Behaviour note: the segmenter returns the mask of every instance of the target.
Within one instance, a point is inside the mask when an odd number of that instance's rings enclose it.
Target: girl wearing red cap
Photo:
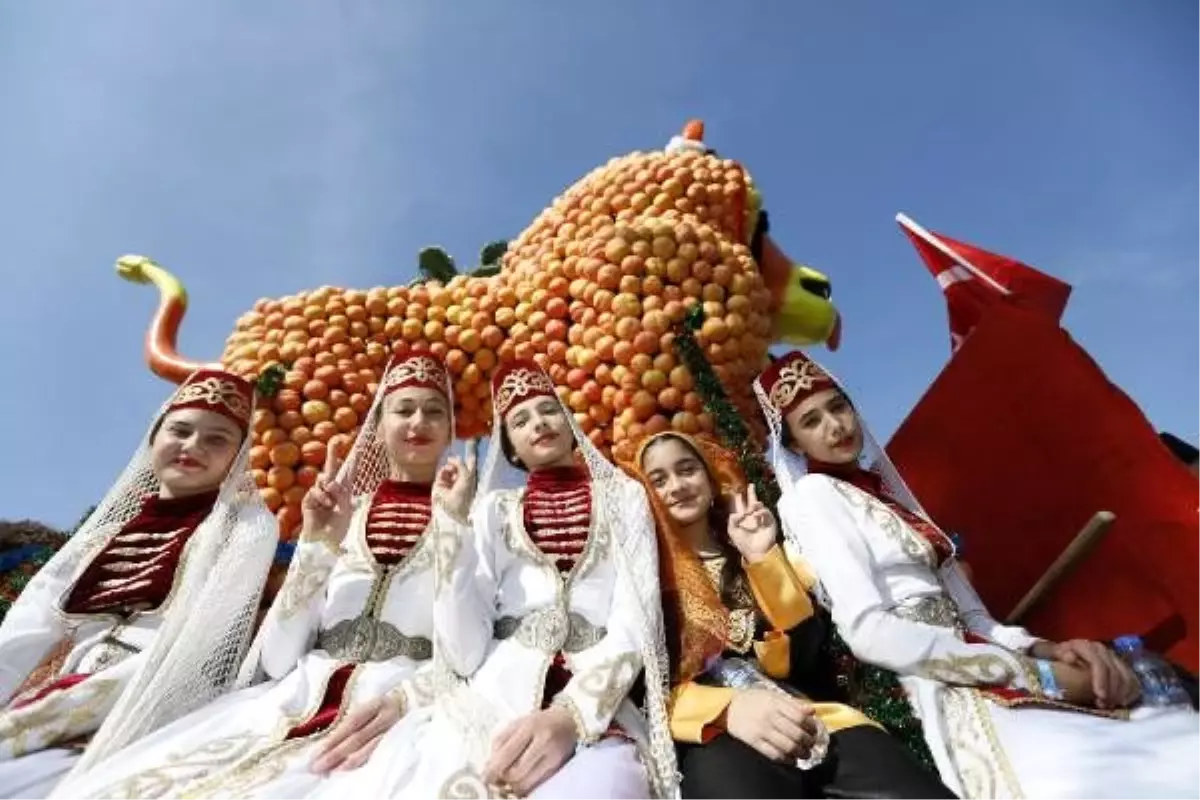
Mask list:
[[[455,517],[465,518],[470,499],[470,467],[454,459],[438,470],[454,434],[449,376],[440,360],[422,353],[395,360],[386,371],[362,430],[343,466],[331,451],[324,471],[304,501],[302,530],[289,573],[265,620],[241,675],[243,683],[265,680],[228,696],[127,749],[86,775],[86,785],[72,788],[77,796],[299,797],[337,786],[370,758],[383,735],[402,717],[421,714],[434,696],[432,606],[435,529],[441,524],[461,538]]]
[[[1140,689],[1130,668],[1100,644],[1082,640],[1054,643],[1036,638],[1022,628],[1000,624],[987,611],[956,563],[954,543],[929,520],[841,387],[824,369],[798,351],[775,362],[754,385],[771,430],[775,467],[784,494],[779,508],[786,534],[813,567],[820,582],[819,591],[844,639],[860,660],[895,671],[925,729],[925,737],[944,782],[965,797],[1083,797],[1175,796],[1194,792],[1200,775],[1195,755],[1200,742],[1200,728],[1193,710],[1133,708]]]
[[[254,389],[246,380],[220,370],[204,369],[193,373],[155,416],[145,439],[109,493],[69,541],[28,584],[0,628],[0,796],[45,797],[74,765],[74,775],[222,693],[234,683],[276,545],[277,527],[246,470]]]
[[[675,793],[673,749],[665,720],[665,668],[654,536],[643,490],[604,459],[580,433],[539,365],[519,360],[503,364],[492,377],[494,427],[469,535],[438,544],[438,586],[433,605],[440,660],[466,685],[442,695],[430,722],[420,730],[401,722],[382,743],[372,763],[391,764],[373,783],[355,784],[355,794],[366,796],[642,797]],[[645,716],[630,695],[644,684]]]

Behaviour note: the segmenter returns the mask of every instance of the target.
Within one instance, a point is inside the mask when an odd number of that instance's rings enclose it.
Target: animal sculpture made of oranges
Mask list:
[[[840,326],[825,275],[790,263],[770,239],[760,197],[745,167],[703,146],[703,125],[694,121],[662,151],[634,153],[611,160],[572,185],[505,248],[484,255],[496,265],[462,276],[439,251],[426,251],[435,277],[408,285],[360,290],[325,286],[276,299],[261,299],[237,321],[220,361],[230,370],[255,380],[268,371],[277,377],[253,420],[252,470],[267,503],[278,515],[285,539],[298,530],[302,497],[315,480],[329,447],[348,452],[391,355],[426,350],[443,357],[455,380],[457,436],[474,437],[489,431],[491,416],[489,377],[496,365],[511,358],[534,358],[546,368],[584,431],[602,449],[646,432],[674,429],[686,432],[711,431],[713,426],[687,368],[679,362],[671,341],[690,307],[701,304],[705,321],[696,336],[735,404],[752,420],[757,412],[749,387],[773,340],[836,345]],[[180,282],[144,256],[127,256],[118,261],[118,271],[128,279],[158,285],[161,305],[147,335],[146,357],[154,373],[176,383],[201,364],[181,356],[174,345],[187,300]]]

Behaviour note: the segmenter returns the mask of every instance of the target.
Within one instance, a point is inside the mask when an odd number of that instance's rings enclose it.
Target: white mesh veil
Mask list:
[[[657,565],[657,543],[653,520],[641,485],[608,461],[576,424],[573,414],[559,399],[559,405],[567,420],[591,478],[594,513],[604,514],[619,546],[613,549],[617,569],[631,576],[642,618],[642,651],[646,691],[644,709],[648,720],[651,763],[647,765],[654,794],[659,797],[676,796],[678,783],[674,743],[669,728],[667,705],[670,678]],[[501,443],[502,421],[499,414],[494,414],[492,434],[478,484],[476,503],[482,502],[491,491],[524,486],[528,475],[504,459]]]
[[[794,490],[795,482],[808,472],[806,459],[792,451],[784,444],[784,427],[786,423],[780,410],[771,402],[759,376],[753,383],[754,391],[768,425],[768,445],[770,461],[784,497]],[[859,459],[860,466],[878,475],[886,493],[910,511],[925,519],[930,519],[915,496],[910,490],[883,447],[879,444],[857,406],[853,407],[864,440]],[[789,526],[786,517],[783,522],[785,536],[797,550],[801,549],[797,535]],[[846,397],[851,398],[843,384],[831,372],[816,364]]]
[[[73,787],[92,765],[169,722],[211,701],[234,684],[277,542],[277,522],[262,501],[247,468],[251,437],[247,435],[219,491],[215,506],[190,540],[177,593],[141,665],[68,777],[60,783],[53,796],[68,797],[78,794]],[[169,400],[154,418],[138,450],[97,509],[48,565],[55,575],[74,575],[90,554],[96,552],[138,512],[144,496],[158,492],[158,482],[151,469],[150,434],[169,405]]]
[[[380,431],[386,383],[393,367],[406,359],[399,359],[389,365],[383,381],[377,390],[362,426],[349,453],[338,472],[339,479],[350,486],[353,507],[357,508],[365,500],[369,501],[379,486],[391,474],[391,464]],[[238,688],[248,686],[261,677],[260,660],[267,626],[263,623],[249,650],[237,679]],[[453,392],[448,373],[443,372],[442,388],[449,401],[450,416],[449,429],[455,431],[455,418],[453,408]],[[267,615],[278,614],[279,598],[287,596],[286,588],[281,586]],[[285,583],[305,578],[291,568],[285,578]],[[365,516],[357,514],[351,518],[351,524],[365,524]],[[354,540],[348,531],[345,542]]]
[[[391,468],[384,441],[379,436],[387,376],[377,392],[351,451],[338,474],[343,481],[349,481],[352,495],[355,499],[372,496],[382,481],[389,476]],[[448,372],[443,372],[442,389],[449,400],[450,416],[450,431],[455,431],[455,420],[453,410],[453,393]]]

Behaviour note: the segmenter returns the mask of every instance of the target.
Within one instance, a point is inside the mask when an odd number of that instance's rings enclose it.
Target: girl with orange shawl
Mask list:
[[[863,714],[839,702],[814,702],[838,696],[824,644],[829,622],[807,593],[813,581],[807,567],[780,546],[774,517],[749,488],[733,456],[710,439],[671,432],[651,436],[624,449],[622,465],[646,485],[656,520],[665,623],[672,676],[670,726],[678,747],[684,797],[860,796],[883,797],[953,797],[932,773],[920,766],[899,743]]]

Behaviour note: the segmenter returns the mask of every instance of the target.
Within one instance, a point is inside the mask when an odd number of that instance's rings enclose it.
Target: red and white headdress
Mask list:
[[[342,480],[347,481],[354,497],[372,495],[379,485],[389,475],[390,464],[385,444],[382,438],[380,414],[383,402],[394,392],[407,388],[423,388],[435,390],[444,397],[450,409],[450,424],[452,435],[454,430],[453,395],[449,372],[441,359],[430,353],[417,353],[401,356],[396,356],[389,362],[351,451],[342,466]]]
[[[548,375],[535,361],[517,360],[500,365],[492,376],[493,411],[501,421],[514,406],[533,398],[543,396],[559,399],[553,382]]]
[[[448,372],[443,362],[433,354],[415,354],[401,357],[395,357],[389,364],[379,388],[379,393],[384,397],[402,388],[418,387],[436,390],[443,394],[449,402],[451,398],[451,386]]]
[[[770,365],[757,379],[761,394],[783,418],[806,398],[821,391],[838,387],[836,380],[818,364],[799,351],[793,351]]]
[[[199,409],[219,413],[236,423],[244,432],[249,428],[256,389],[250,382],[241,377],[225,371],[211,368],[202,368],[192,373],[179,388],[168,403],[164,414],[181,409]]]
[[[794,351],[773,362],[755,381],[753,387],[768,426],[770,459],[781,489],[785,496],[794,489],[795,483],[808,472],[808,461],[802,455],[792,452],[784,445],[787,414],[806,398],[826,389],[837,389],[849,397],[844,386],[829,371],[800,351]],[[880,445],[856,406],[855,410],[864,443],[858,460],[861,466],[879,475],[888,494],[919,515],[926,516],[918,501],[908,488],[884,449]],[[784,532],[798,548],[799,542],[784,520]]]

